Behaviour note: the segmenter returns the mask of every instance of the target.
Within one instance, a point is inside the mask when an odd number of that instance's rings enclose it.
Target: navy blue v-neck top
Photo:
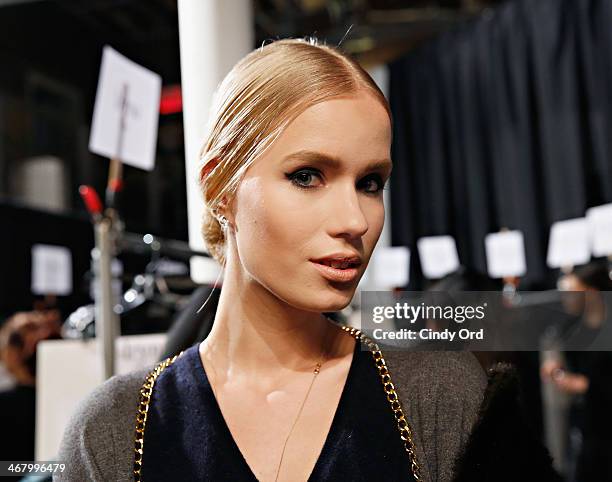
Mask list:
[[[142,478],[143,482],[164,481],[216,481],[253,482],[257,480],[234,440],[223,416],[209,382],[196,344],[185,351],[174,363],[164,370],[155,383],[145,427]],[[361,349],[361,343],[356,341],[355,348],[348,375],[326,440],[308,481],[409,481],[413,481],[409,458],[399,434],[395,418],[385,394],[371,352]]]

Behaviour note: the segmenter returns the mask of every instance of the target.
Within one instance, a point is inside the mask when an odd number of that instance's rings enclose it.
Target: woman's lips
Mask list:
[[[331,281],[342,282],[346,282],[353,281],[358,275],[358,268],[353,267],[344,269],[336,268],[326,265],[312,261],[311,262],[319,271],[321,275]]]

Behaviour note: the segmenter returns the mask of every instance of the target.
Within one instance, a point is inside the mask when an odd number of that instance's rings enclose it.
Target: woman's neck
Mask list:
[[[225,278],[212,330],[199,349],[201,357],[211,359],[216,371],[225,379],[240,377],[244,380],[265,380],[267,384],[282,380],[298,372],[310,372],[324,354],[327,358],[345,355],[355,343],[347,344],[347,338],[342,330],[321,313],[297,309],[280,300],[264,287],[255,281],[243,282]]]

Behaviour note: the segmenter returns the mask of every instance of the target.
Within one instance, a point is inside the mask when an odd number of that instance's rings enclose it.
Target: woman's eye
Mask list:
[[[320,175],[317,171],[309,170],[300,170],[286,176],[293,182],[293,183],[299,187],[307,188],[316,187],[312,185],[313,178],[320,177]]]
[[[290,174],[286,174],[286,176],[292,183],[298,187],[308,189],[317,187],[317,179],[321,182],[323,177],[319,171],[311,169],[301,169]],[[358,187],[369,194],[378,194],[384,189],[384,183],[382,177],[377,174],[373,174],[364,178],[358,183]]]
[[[363,187],[366,192],[374,194],[378,193],[384,189],[384,183],[380,175],[373,175],[366,177],[362,182]]]

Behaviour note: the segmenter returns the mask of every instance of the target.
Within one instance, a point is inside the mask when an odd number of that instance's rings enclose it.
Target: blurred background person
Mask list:
[[[571,397],[568,415],[567,456],[568,475],[571,481],[586,482],[593,480],[612,480],[612,438],[610,429],[612,428],[612,397],[612,365],[610,361],[610,352],[584,351],[568,351],[563,354],[565,362],[558,359],[551,359],[544,362],[541,368],[541,376],[544,382],[553,384],[559,391]],[[559,289],[565,292],[562,298],[564,307],[568,313],[575,316],[577,320],[566,328],[566,332],[563,337],[585,340],[586,337],[592,337],[606,320],[608,309],[602,292],[612,291],[612,280],[610,276],[610,267],[607,260],[599,260],[576,268],[570,273],[564,274],[559,281]]]
[[[2,458],[6,460],[25,461],[34,459],[36,390],[36,347],[41,340],[59,339],[61,326],[58,310],[44,311],[18,312],[9,318],[0,329],[0,360],[15,381],[15,386],[0,392],[0,425],[2,429]],[[6,438],[10,433],[10,440]]]

